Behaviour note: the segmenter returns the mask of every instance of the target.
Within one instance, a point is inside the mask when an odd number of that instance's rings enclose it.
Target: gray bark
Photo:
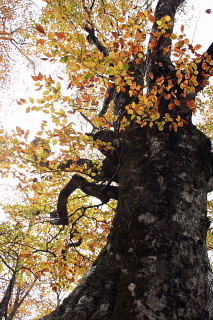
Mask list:
[[[119,171],[119,190],[117,210],[107,245],[80,284],[64,301],[62,305],[51,314],[41,320],[75,320],[80,319],[85,320],[150,319],[175,320],[179,319],[190,320],[203,320],[212,319],[211,272],[207,256],[205,239],[209,223],[207,216],[206,203],[207,185],[212,169],[212,157],[210,151],[210,141],[198,130],[192,124],[180,129],[177,133],[168,131],[161,132],[149,128],[139,129],[129,129],[122,134],[123,144],[122,165]]]

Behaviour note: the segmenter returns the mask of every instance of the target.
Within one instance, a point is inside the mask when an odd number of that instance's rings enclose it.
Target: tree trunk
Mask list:
[[[195,67],[196,73],[190,65],[188,72],[196,81],[191,83],[187,73],[173,65],[171,59],[171,48],[174,16],[178,8],[185,0],[159,0],[154,14],[157,21],[167,16],[166,33],[161,32],[156,21],[153,25],[146,58],[138,64],[136,59],[135,64],[140,72],[141,77],[146,78],[146,91],[150,99],[145,107],[142,97],[129,95],[129,88],[126,83],[123,90],[114,91],[114,110],[119,120],[113,133],[102,130],[92,136],[96,139],[113,142],[116,135],[118,147],[105,153],[106,158],[111,168],[118,167],[108,175],[109,184],[113,181],[118,182],[118,205],[107,244],[80,284],[75,289],[53,313],[41,319],[46,320],[181,320],[213,320],[212,299],[212,275],[207,255],[206,242],[206,233],[209,226],[207,215],[207,201],[208,183],[212,176],[213,168],[210,140],[191,124],[191,112],[190,105],[194,105],[195,96],[204,87],[207,77],[213,74],[210,64],[213,57],[213,45],[209,47],[206,54],[202,56]],[[70,192],[80,187],[86,193],[102,198],[96,189],[104,191],[96,176],[97,184],[87,183],[83,178],[74,177],[61,192],[58,203],[59,224],[68,224],[66,205]],[[169,119],[161,132],[153,121],[153,127],[142,127],[147,116],[139,123],[135,123],[128,109],[134,97],[136,105],[144,107],[150,113],[148,121],[152,119],[152,112],[159,115],[159,125],[169,114]],[[94,33],[94,29],[88,27],[86,30],[97,49],[107,55]],[[111,189],[105,189],[104,200],[117,197],[115,187],[111,185]],[[119,126],[125,115],[130,121],[130,126],[120,133]],[[145,83],[133,75],[135,83],[143,88]],[[177,127],[180,120],[182,127]],[[104,105],[103,115],[107,106]],[[120,159],[115,164],[114,159]]]
[[[188,124],[176,132],[167,130],[161,131],[154,128],[129,128],[119,135],[122,143],[121,164],[119,172],[119,189],[117,210],[107,244],[80,284],[76,288],[64,301],[62,305],[51,314],[42,318],[44,320],[99,320],[128,320],[132,319],[155,320],[174,320],[178,319],[191,320],[202,320],[213,319],[212,311],[211,274],[205,242],[209,221],[206,207],[207,183],[212,172],[212,159],[209,139],[192,125]]]

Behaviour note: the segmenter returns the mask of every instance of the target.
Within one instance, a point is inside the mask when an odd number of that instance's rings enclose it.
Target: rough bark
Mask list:
[[[122,165],[119,171],[119,186],[118,205],[108,243],[79,286],[68,296],[57,310],[42,319],[47,320],[61,319],[65,320],[85,320],[150,319],[174,320],[178,319],[191,320],[203,320],[212,319],[211,295],[211,283],[208,278],[211,274],[210,268],[207,256],[205,239],[209,223],[207,216],[206,203],[207,185],[212,169],[212,157],[210,153],[210,140],[192,125],[188,125],[176,132],[167,131],[162,132],[148,128],[130,129],[122,134],[123,143],[122,160]]]
[[[162,132],[156,126],[140,128],[133,124],[121,133],[101,131],[93,135],[95,139],[112,142],[115,151],[106,152],[106,161],[113,169],[108,177],[109,181],[118,181],[118,205],[107,244],[82,281],[57,309],[49,315],[42,318],[42,320],[121,320],[137,319],[142,320],[213,320],[212,275],[207,255],[206,242],[206,233],[209,226],[207,215],[207,192],[211,190],[213,165],[210,140],[191,124],[191,111],[187,106],[187,101],[195,99],[196,93],[186,94],[177,84],[176,72],[170,58],[170,50],[165,54],[164,48],[170,48],[171,38],[157,35],[157,25],[154,23],[150,43],[156,40],[156,46],[148,51],[148,57],[146,62],[149,93],[157,96],[159,104],[159,111],[162,117],[169,111],[173,117],[182,116],[186,121],[183,128],[174,133],[167,125]],[[166,15],[171,16],[173,22],[177,7],[182,4],[184,0],[159,0],[154,15],[158,21]],[[121,110],[124,106],[123,99],[130,103],[126,93],[119,99],[114,98],[115,110]],[[173,84],[169,90],[173,98],[167,100],[163,94],[169,80]],[[173,110],[169,110],[168,105],[174,97],[182,103]],[[165,80],[163,85],[157,85],[155,80],[162,76]],[[202,89],[203,71],[199,70],[201,75],[198,79]],[[113,197],[113,191],[109,189],[109,197]],[[173,23],[167,32],[172,33]],[[95,42],[91,35],[91,40],[98,47]],[[98,199],[103,197],[97,194]]]

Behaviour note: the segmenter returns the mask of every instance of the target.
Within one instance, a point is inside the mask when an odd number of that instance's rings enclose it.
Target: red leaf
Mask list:
[[[205,13],[210,14],[211,14],[212,10],[211,12],[211,9],[207,9],[205,12]]]
[[[44,28],[40,25],[36,25],[36,29],[41,33],[45,34]]]

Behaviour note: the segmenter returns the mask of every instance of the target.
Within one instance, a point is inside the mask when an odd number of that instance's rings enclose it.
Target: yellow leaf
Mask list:
[[[131,90],[129,90],[129,96],[132,97],[133,93],[133,91]],[[128,113],[129,113],[129,112],[128,111]]]
[[[29,97],[29,101],[32,103],[34,103],[34,99],[31,97]]]
[[[163,18],[167,21],[171,21],[171,17],[168,15],[167,15]]]
[[[93,68],[94,67],[96,66],[96,63],[92,61],[90,61],[89,63],[88,61],[88,66]]]
[[[159,20],[155,22],[160,26],[162,23],[162,22],[163,21]]]
[[[43,92],[43,95],[49,95],[50,91],[48,90],[47,90]]]
[[[120,60],[118,63],[118,68],[121,70],[123,70],[123,64]]]
[[[48,37],[51,41],[52,40],[55,38],[55,34],[52,32],[51,31],[48,35]]]

